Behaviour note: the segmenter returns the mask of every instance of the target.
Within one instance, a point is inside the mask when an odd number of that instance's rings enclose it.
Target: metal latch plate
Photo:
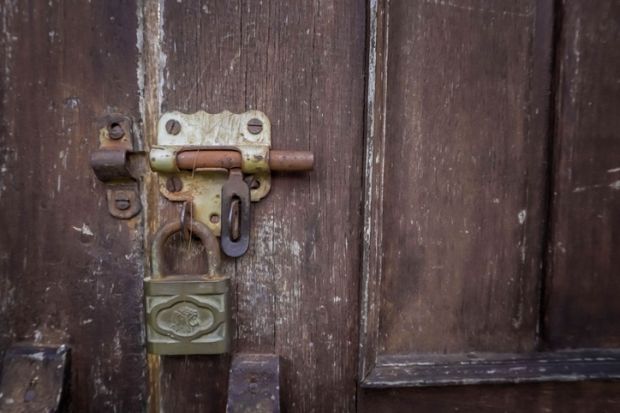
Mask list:
[[[243,173],[253,175],[254,181],[250,191],[251,200],[256,203],[267,195],[271,186],[271,178],[268,160],[271,143],[271,126],[268,117],[262,112],[253,110],[240,114],[234,114],[228,111],[212,114],[202,111],[191,114],[176,112],[165,113],[159,120],[158,128],[157,145],[152,148],[150,154],[151,169],[160,173],[160,191],[169,201],[193,201],[195,218],[206,224],[215,235],[219,236],[221,232],[220,218],[221,210],[221,189],[228,178],[228,170],[215,168],[180,171],[176,164],[177,154],[189,150],[195,151],[202,149],[235,150],[241,154],[241,169]],[[261,124],[260,129],[249,130],[253,123]],[[170,179],[178,180],[179,184],[175,185],[167,184]]]

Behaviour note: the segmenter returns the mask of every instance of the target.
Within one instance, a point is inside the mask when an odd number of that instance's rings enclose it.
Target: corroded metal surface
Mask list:
[[[234,356],[230,370],[227,408],[226,413],[280,413],[280,372],[279,357],[274,354],[245,354],[241,353]]]
[[[2,370],[2,376],[0,382],[0,413],[46,412],[53,413],[61,411],[66,393],[69,359],[69,351],[66,345],[56,346],[45,346],[25,344],[20,344],[10,347],[5,355]]]
[[[269,154],[269,160],[268,158],[269,165],[272,171],[311,171],[314,166],[314,156],[313,152],[307,151],[293,151],[271,150]]]
[[[248,250],[250,237],[250,189],[247,184],[243,179],[242,172],[238,169],[231,169],[229,178],[222,188],[221,236],[221,243],[222,251],[227,255],[231,257],[238,257],[244,254]]]
[[[211,150],[207,151],[191,150],[187,150],[177,154],[176,159],[176,167],[180,170],[198,170],[202,168],[240,168],[242,164],[242,158],[239,152],[232,150]],[[271,171],[308,171],[313,169],[314,161],[314,156],[312,152],[306,151],[282,151],[270,150],[268,158],[268,163]]]
[[[116,218],[127,219],[134,217],[140,212],[142,208],[139,197],[138,184],[131,172],[129,166],[129,154],[134,151],[131,119],[121,114],[113,113],[102,118],[99,133],[100,148],[92,153],[90,159],[90,165],[98,179],[106,185],[106,194],[109,213]]]
[[[232,162],[239,165],[244,173],[252,174],[257,184],[250,191],[252,201],[257,202],[269,193],[271,182],[268,159],[271,142],[271,125],[266,115],[258,111],[249,111],[238,115],[227,111],[215,114],[200,111],[193,114],[186,114],[179,112],[170,112],[163,114],[158,123],[157,145],[153,146],[149,155],[149,161],[152,169],[160,174],[160,192],[171,201],[185,201],[192,202],[194,206],[195,218],[205,224],[218,237],[221,232],[220,216],[221,210],[221,190],[228,177],[227,160],[222,164],[199,168],[188,168],[192,171],[181,171],[176,161],[180,153],[190,151],[203,151],[216,149],[233,150],[238,154]],[[174,175],[181,181],[182,190],[170,191],[166,184],[167,180]],[[248,124],[259,119],[263,127],[259,130]]]

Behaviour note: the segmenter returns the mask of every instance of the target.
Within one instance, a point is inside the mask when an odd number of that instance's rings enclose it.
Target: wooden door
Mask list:
[[[365,234],[360,337],[360,411],[596,412],[620,410],[620,386],[616,383],[585,380],[619,378],[619,304],[616,296],[620,290],[618,244],[620,200],[617,165],[620,161],[618,122],[620,56],[617,46],[620,11],[618,2],[550,1],[420,1],[390,0],[371,3],[369,98],[366,165]]]
[[[616,1],[464,1],[390,0],[288,1],[136,0],[1,1],[0,152],[0,357],[13,343],[67,344],[72,348],[67,410],[74,412],[224,412],[231,356],[156,357],[145,352],[142,279],[150,273],[147,255],[154,232],[166,221],[178,218],[180,206],[162,197],[144,156],[155,141],[157,118],[166,111],[264,111],[271,120],[273,147],[314,151],[315,171],[299,176],[274,173],[271,194],[253,207],[251,248],[244,257],[223,263],[234,284],[234,352],[277,353],[281,358],[281,397],[284,412],[421,411],[614,411],[620,409],[620,385],[603,379],[620,376],[620,340],[618,295],[620,182],[620,100],[619,9]],[[101,119],[112,112],[132,118],[142,211],[130,220],[120,220],[108,214],[104,185],[94,177],[88,158],[98,148]],[[196,272],[204,266],[201,250],[177,240],[166,253],[171,265]]]

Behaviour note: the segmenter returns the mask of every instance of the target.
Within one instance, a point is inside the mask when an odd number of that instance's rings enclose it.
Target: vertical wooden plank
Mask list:
[[[620,37],[620,5],[616,0],[592,2],[575,0],[562,2],[562,24],[559,38],[558,65],[554,174],[551,235],[549,247],[549,270],[547,275],[546,322],[545,333],[551,348],[582,347],[620,347],[620,330],[617,323],[620,318],[620,255],[618,251],[620,247],[620,118],[618,111],[620,104],[620,49],[617,42]]]
[[[385,95],[387,79],[386,69],[387,61],[387,0],[370,0],[368,10],[368,37],[366,100],[364,174],[363,234],[361,278],[359,364],[358,373],[360,380],[364,380],[375,366],[379,337],[379,318],[381,302],[381,293],[380,289],[382,261],[383,256],[381,252],[382,244],[383,195],[385,156]]]
[[[223,270],[233,276],[235,287],[235,351],[274,352],[283,357],[283,404],[290,411],[350,411],[354,409],[357,329],[356,306],[361,187],[361,175],[364,62],[365,8],[363,1],[307,2],[297,4],[281,1],[217,1],[168,1],[163,4],[163,111],[176,110],[191,112],[202,109],[213,113],[225,110],[240,112],[250,109],[262,110],[271,118],[274,148],[314,150],[317,161],[316,171],[305,175],[278,174],[273,177],[271,194],[264,200],[253,206],[252,244],[247,255],[235,261],[227,260]],[[163,410],[210,411],[220,410],[225,399],[215,396],[214,388],[226,386],[225,360],[220,364],[207,366],[197,358],[163,358],[162,379],[171,389],[162,389]],[[171,207],[161,204],[161,211]]]
[[[227,108],[232,111],[240,112],[243,107],[243,93],[237,88],[241,79],[240,74],[234,71],[234,63],[238,64],[240,43],[239,23],[240,13],[238,2],[218,2],[196,1],[192,2],[158,1],[159,13],[159,31],[160,52],[156,59],[156,69],[159,73],[158,86],[160,90],[159,102],[162,113],[176,109],[190,114],[201,109],[217,112]],[[211,356],[161,357],[161,393],[159,403],[163,412],[182,410],[188,412],[217,412],[225,410],[230,356]],[[173,240],[168,258],[176,268],[183,269],[187,272],[197,272],[204,267],[204,252],[197,244],[189,247],[178,239]],[[171,203],[159,195],[154,220],[155,230],[169,220],[178,219],[179,205]],[[229,276],[234,273],[234,262],[224,260],[222,271]],[[221,103],[221,107],[206,107],[201,103],[210,97]],[[225,75],[215,75],[224,71]],[[155,140],[155,130],[151,140]]]
[[[108,214],[104,187],[95,178],[89,165],[89,154],[99,147],[97,117],[116,110],[139,120],[137,91],[136,4],[132,1],[83,2],[79,1],[4,1],[0,4],[2,72],[0,80],[1,149],[0,158],[0,252],[0,349],[4,350],[10,342],[22,340],[53,344],[66,343],[71,346],[71,410],[76,411],[142,411],[145,399],[145,363],[142,326],[142,222],[140,216],[128,221],[117,220]]]
[[[550,81],[552,16],[550,2],[502,1],[491,4],[476,1],[446,2],[392,0],[388,2],[385,99],[382,109],[385,114],[384,142],[383,213],[381,221],[381,309],[378,351],[392,354],[482,351],[526,351],[536,347],[545,203],[545,166]]]
[[[149,150],[156,138],[157,123],[160,115],[162,74],[163,67],[160,63],[162,58],[160,37],[162,32],[161,23],[161,5],[160,1],[140,0],[138,4],[138,10],[139,26],[137,34],[137,44],[141,54],[141,58],[138,63],[138,76],[140,100],[139,104],[143,122],[144,142],[145,150]],[[152,242],[152,238],[158,229],[159,221],[158,205],[161,197],[158,191],[158,181],[153,174],[145,174],[143,181],[143,191],[142,195],[143,203],[146,207],[144,213],[145,224],[144,243],[145,250],[149,251]],[[154,354],[147,354],[148,398],[146,408],[149,413],[161,412],[161,393],[162,389],[161,358]],[[150,254],[146,253],[145,258],[146,266],[144,276],[149,276],[151,272],[150,261]]]
[[[276,350],[287,362],[284,367],[283,399],[289,411],[353,411],[355,406],[356,362],[357,358],[359,273],[360,266],[363,135],[366,11],[365,2],[357,0],[311,1],[312,9],[307,11],[287,2],[272,4],[275,13],[269,21],[277,30],[272,71],[279,74],[273,80],[273,105],[270,111],[277,120],[277,142],[284,147],[313,150],[317,159],[315,170],[307,175],[306,182],[296,176],[279,176],[274,185],[275,220],[274,235],[279,237],[274,256],[276,288]]]

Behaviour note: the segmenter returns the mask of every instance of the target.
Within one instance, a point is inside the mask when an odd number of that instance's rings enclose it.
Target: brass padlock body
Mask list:
[[[152,249],[152,276],[144,280],[147,333],[147,347],[149,352],[162,355],[219,354],[229,352],[231,346],[230,329],[231,321],[230,298],[230,278],[219,276],[220,258],[218,241],[206,226],[197,221],[191,221],[192,232],[201,239],[207,251],[209,267],[208,273],[203,275],[165,275],[160,263],[163,253],[163,246],[170,236],[181,230],[181,222],[168,223],[159,230],[154,239]]]
[[[145,279],[148,349],[152,353],[166,355],[201,354],[220,354],[230,351],[230,279],[209,280],[188,276],[174,276],[161,279]]]

